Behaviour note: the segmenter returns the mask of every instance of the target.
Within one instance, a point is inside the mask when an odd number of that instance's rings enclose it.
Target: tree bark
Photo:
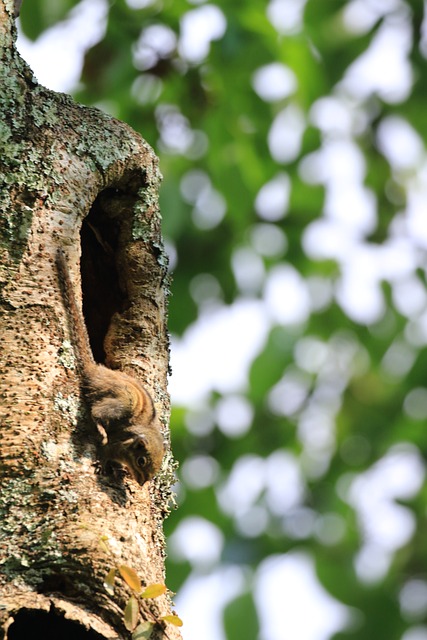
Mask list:
[[[157,194],[160,179],[155,154],[142,138],[125,125],[95,109],[83,108],[68,97],[40,87],[15,49],[14,0],[0,0],[0,345],[0,638],[130,638],[132,626],[145,620],[153,623],[152,638],[181,638],[177,627],[161,619],[170,613],[171,600],[167,594],[154,598],[137,598],[137,612],[125,626],[123,612],[131,594],[140,590],[120,567],[129,566],[139,577],[143,586],[164,582],[164,543],[161,525],[169,509],[173,471],[170,454],[166,455],[160,474],[141,488],[132,478],[117,479],[95,475],[96,449],[88,414],[80,394],[80,384],[68,321],[55,269],[55,253],[60,246],[67,255],[79,300],[83,291],[83,308],[95,360],[138,377],[151,392],[166,435],[169,404],[167,393],[168,346],[166,316],[167,260],[162,249]],[[113,587],[103,583],[110,569],[117,569]]]

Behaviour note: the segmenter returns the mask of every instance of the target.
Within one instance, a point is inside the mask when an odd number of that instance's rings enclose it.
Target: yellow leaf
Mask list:
[[[124,613],[124,622],[125,626],[129,631],[133,631],[137,625],[139,613],[138,603],[135,597],[131,596],[125,608]]]
[[[113,595],[114,591],[114,584],[116,573],[116,571],[113,567],[108,573],[105,578],[103,583],[106,590],[110,595]]]
[[[133,569],[125,565],[120,565],[118,568],[120,574],[130,588],[137,592],[141,591],[142,587],[139,577]]]
[[[169,615],[159,618],[162,620],[178,627],[179,627],[183,626],[183,622],[179,616],[175,615]]]
[[[145,590],[140,593],[140,596],[144,598],[154,598],[159,597],[159,596],[164,594],[167,590],[166,585],[158,583],[154,583],[149,585],[148,585]]]
[[[105,536],[104,536],[99,539],[99,544],[102,550],[107,553],[110,553],[110,550],[106,542],[109,539]]]
[[[154,624],[148,621],[146,621],[137,626],[132,635],[132,640],[148,640],[151,636],[154,628]]]

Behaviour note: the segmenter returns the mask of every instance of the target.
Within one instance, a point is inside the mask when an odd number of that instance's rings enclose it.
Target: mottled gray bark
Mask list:
[[[149,146],[132,129],[95,109],[76,105],[70,98],[39,86],[14,48],[13,0],[0,0],[0,450],[0,637],[129,638],[132,634],[124,627],[123,610],[133,590],[118,574],[113,594],[103,583],[108,570],[125,564],[137,573],[143,585],[164,582],[164,545],[161,522],[168,511],[172,474],[169,454],[158,477],[141,487],[128,477],[117,479],[95,475],[96,439],[82,398],[68,323],[54,265],[55,252],[59,246],[66,251],[79,299],[83,290],[85,316],[95,358],[110,367],[122,369],[139,378],[151,391],[166,435],[169,404],[166,388],[168,353],[165,306],[167,273],[161,238],[157,196],[159,181],[157,160]],[[166,595],[141,601],[139,619],[156,622],[152,638],[180,638],[177,627],[159,619],[170,613],[170,599]]]

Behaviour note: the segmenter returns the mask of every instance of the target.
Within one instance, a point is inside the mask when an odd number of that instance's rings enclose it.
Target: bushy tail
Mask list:
[[[68,266],[63,249],[58,249],[56,255],[56,264],[58,272],[59,280],[70,322],[73,337],[76,343],[80,364],[83,368],[83,372],[89,366],[94,363],[93,355],[91,349],[83,314],[77,304],[76,298],[74,294],[74,286],[71,280]]]

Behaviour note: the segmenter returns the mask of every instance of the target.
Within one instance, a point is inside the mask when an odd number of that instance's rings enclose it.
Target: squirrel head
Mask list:
[[[161,433],[158,429],[147,429],[145,426],[144,434],[139,434],[123,443],[123,454],[120,458],[120,462],[126,466],[134,479],[141,485],[150,480],[160,469],[162,463],[164,452],[164,445]]]

